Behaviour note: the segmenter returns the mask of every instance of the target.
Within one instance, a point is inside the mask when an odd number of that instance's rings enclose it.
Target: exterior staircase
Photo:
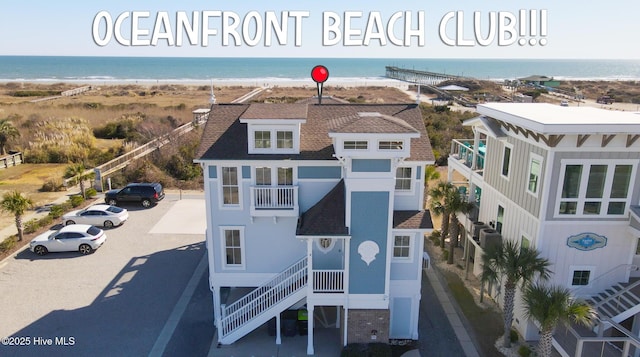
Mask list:
[[[222,315],[218,327],[218,343],[226,345],[231,344],[257,328],[307,296],[307,282],[308,276],[307,257],[305,256],[272,279],[237,301],[223,308]]]
[[[611,321],[619,323],[640,312],[640,297],[634,293],[634,288],[640,286],[640,280],[630,284],[616,284],[588,300],[597,311],[600,321]],[[640,288],[635,290],[640,290]]]

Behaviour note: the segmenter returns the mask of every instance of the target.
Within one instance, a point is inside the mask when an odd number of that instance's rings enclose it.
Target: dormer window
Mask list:
[[[299,149],[299,129],[298,125],[249,125],[248,135],[249,133],[249,153],[254,154],[289,154],[298,153]]]
[[[343,146],[344,150],[367,150],[368,148],[368,142],[366,141],[344,141],[344,145]]]
[[[257,149],[270,149],[271,147],[271,135],[270,131],[255,131],[254,134],[255,141],[254,142],[254,147]]]
[[[277,148],[280,149],[289,149],[293,148],[293,132],[291,131],[277,131]]]
[[[381,150],[403,150],[404,144],[404,143],[405,142],[396,140],[397,141],[379,141],[378,144],[378,149]]]

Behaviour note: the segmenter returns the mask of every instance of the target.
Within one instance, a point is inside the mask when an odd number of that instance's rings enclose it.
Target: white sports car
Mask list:
[[[112,206],[104,204],[99,204],[80,210],[72,211],[62,216],[62,221],[64,225],[77,224],[87,224],[97,226],[101,226],[105,228],[110,228],[121,225],[123,223],[128,219],[129,215],[127,210],[116,206]]]
[[[44,255],[51,252],[78,251],[85,255],[91,253],[102,245],[106,240],[106,235],[103,230],[91,225],[76,224],[76,225],[65,226],[57,231],[50,230],[34,238],[30,243],[30,250],[38,255]]]

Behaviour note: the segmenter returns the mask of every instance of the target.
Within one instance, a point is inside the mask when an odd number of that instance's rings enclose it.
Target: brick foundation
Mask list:
[[[347,343],[371,343],[376,342],[385,343],[389,343],[389,335],[390,313],[389,309],[353,309],[348,311],[348,320]],[[374,337],[375,330],[375,339]]]

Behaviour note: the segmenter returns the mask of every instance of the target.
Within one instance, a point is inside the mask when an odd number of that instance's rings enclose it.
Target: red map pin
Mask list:
[[[321,104],[322,96],[323,83],[329,78],[329,72],[326,66],[318,65],[312,68],[311,75],[312,79],[317,83],[317,89],[319,101],[319,104]]]

